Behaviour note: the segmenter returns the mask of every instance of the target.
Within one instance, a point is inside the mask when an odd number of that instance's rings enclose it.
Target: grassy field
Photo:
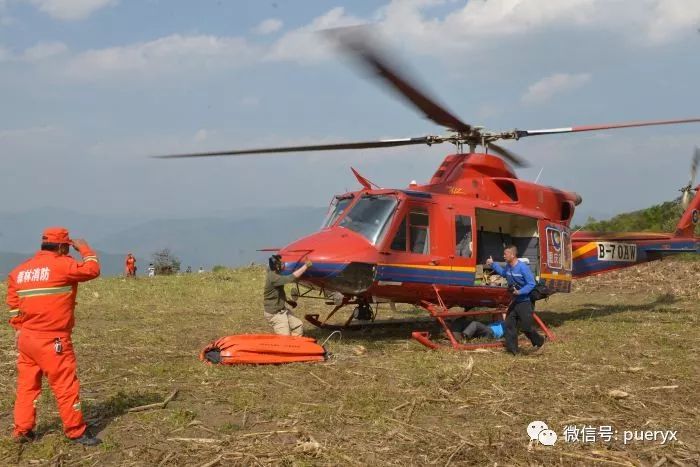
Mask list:
[[[210,367],[196,360],[200,349],[211,340],[234,333],[269,332],[262,315],[263,269],[251,268],[200,275],[130,279],[99,279],[81,286],[74,334],[86,416],[106,442],[92,450],[68,443],[63,437],[53,398],[46,386],[39,405],[39,441],[20,446],[10,440],[15,376],[13,338],[9,325],[1,329],[0,420],[0,465],[15,465],[530,465],[697,465],[700,461],[700,305],[700,262],[664,262],[577,282],[574,294],[556,296],[540,306],[541,315],[559,338],[538,355],[512,357],[500,351],[468,352],[430,351],[408,338],[413,327],[343,333],[341,339],[332,338],[327,346],[334,356],[326,363],[260,367]],[[565,443],[561,436],[566,425],[613,426],[617,439]],[[551,447],[530,443],[525,429],[532,420],[544,420],[561,438]],[[623,441],[624,430],[677,430],[677,440],[664,445],[657,441]],[[129,408],[162,401],[177,388],[177,396],[164,408],[129,413]],[[300,303],[303,311],[326,310],[322,302]],[[324,339],[329,332],[308,328],[306,333]],[[406,317],[414,312],[402,306],[396,314]]]

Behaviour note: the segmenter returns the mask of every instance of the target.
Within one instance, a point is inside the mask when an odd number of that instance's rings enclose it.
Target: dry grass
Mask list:
[[[10,327],[1,329],[0,423],[4,436],[0,441],[0,464],[43,465],[424,465],[653,465],[659,462],[695,465],[700,461],[699,361],[700,339],[698,303],[700,263],[669,261],[583,281],[574,294],[556,296],[540,307],[541,315],[560,339],[537,356],[512,357],[500,352],[429,351],[407,338],[412,328],[342,333],[342,340],[332,339],[328,346],[335,356],[325,364],[266,367],[215,367],[203,365],[195,358],[207,341],[234,333],[268,331],[261,312],[262,269],[253,268],[202,275],[131,280],[101,279],[81,286],[75,334],[86,415],[101,431],[105,444],[94,450],[68,444],[62,435],[54,402],[47,388],[40,402],[39,441],[20,447],[10,440],[15,371]],[[663,446],[651,441],[569,444],[560,441],[553,447],[530,445],[525,427],[533,420],[543,420],[560,435],[565,425],[611,425],[618,430],[678,430],[678,442]],[[164,408],[130,413],[129,408],[162,401],[176,388],[179,395]],[[328,332],[308,329],[309,333],[324,339]],[[613,397],[613,389],[629,394],[623,398]],[[304,311],[323,307],[315,302]]]

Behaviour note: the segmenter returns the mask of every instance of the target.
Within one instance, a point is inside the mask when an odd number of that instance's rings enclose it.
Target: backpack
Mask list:
[[[534,302],[539,300],[546,299],[555,292],[545,285],[540,283],[536,285],[534,289],[529,294],[531,301]]]

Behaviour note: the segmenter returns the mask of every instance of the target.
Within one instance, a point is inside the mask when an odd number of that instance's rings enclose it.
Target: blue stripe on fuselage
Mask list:
[[[376,279],[382,281],[404,282],[417,283],[436,283],[440,284],[470,286],[474,284],[475,273],[463,271],[437,270],[425,268],[409,268],[383,265],[378,267],[377,272]]]

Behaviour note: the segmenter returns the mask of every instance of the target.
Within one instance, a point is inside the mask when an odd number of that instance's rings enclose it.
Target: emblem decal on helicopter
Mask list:
[[[636,262],[637,258],[637,244],[621,243],[597,242],[598,252],[598,261],[613,261]]]
[[[698,224],[700,216],[700,210],[699,212],[696,208],[692,213],[692,220],[693,224]]]

